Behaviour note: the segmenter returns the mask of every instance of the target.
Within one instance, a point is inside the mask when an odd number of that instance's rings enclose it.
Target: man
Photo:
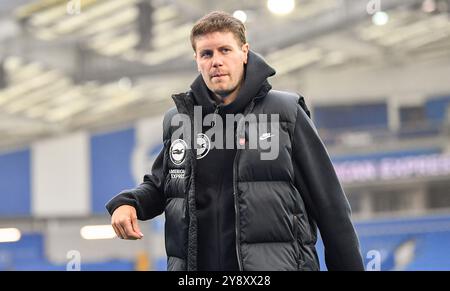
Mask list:
[[[163,123],[164,132],[163,137],[164,147],[153,165],[152,174],[144,176],[144,182],[135,189],[124,191],[108,202],[107,208],[112,217],[112,225],[118,236],[124,239],[139,239],[143,236],[136,221],[150,219],[165,212],[165,239],[169,270],[320,270],[315,247],[318,225],[325,247],[326,264],[329,270],[363,270],[358,240],[350,219],[350,208],[326,151],[310,120],[303,99],[294,94],[272,90],[267,78],[276,73],[261,57],[251,51],[246,41],[244,24],[224,12],[212,12],[198,21],[191,31],[191,41],[200,74],[192,84],[189,92],[172,96],[177,106],[166,113]],[[255,124],[262,123],[265,116],[271,116],[264,130],[257,132],[257,147],[249,147],[255,139],[251,129],[260,128]],[[264,156],[264,142],[269,143],[277,150],[274,155]],[[189,123],[179,123],[181,115],[190,119]],[[199,108],[201,108],[200,127],[196,129]],[[224,132],[215,129],[225,124]],[[221,139],[225,140],[226,146],[221,148]],[[229,116],[235,117],[230,123]]]

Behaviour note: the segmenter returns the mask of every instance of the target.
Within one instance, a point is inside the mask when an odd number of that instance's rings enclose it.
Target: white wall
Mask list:
[[[88,215],[90,212],[90,193],[89,138],[86,132],[80,132],[69,135],[35,142],[32,146],[32,214],[38,217],[65,216],[71,216]]]
[[[450,94],[450,59],[431,62],[416,63],[413,59],[410,63],[394,64],[389,67],[380,66],[379,68],[360,67],[316,70],[312,71],[304,70],[301,74],[286,76],[281,79],[273,78],[274,88],[296,90],[304,94],[308,102],[313,105],[326,104],[352,103],[376,100],[397,99],[400,104],[416,104],[424,101],[425,97],[443,94]]]

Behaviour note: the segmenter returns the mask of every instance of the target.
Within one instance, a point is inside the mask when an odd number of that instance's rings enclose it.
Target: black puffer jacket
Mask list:
[[[327,152],[305,110],[303,99],[295,94],[271,90],[266,94],[258,95],[245,106],[244,115],[275,114],[279,116],[278,126],[279,151],[275,160],[261,160],[262,148],[248,149],[249,136],[258,126],[258,122],[239,121],[235,137],[238,141],[245,140],[247,149],[238,149],[234,159],[233,173],[235,214],[236,250],[240,270],[318,270],[319,266],[315,247],[318,225],[325,247],[326,264],[329,270],[363,270],[358,240],[350,219],[350,208],[331,163]],[[143,183],[134,189],[122,192],[106,205],[111,215],[117,207],[125,204],[135,206],[139,220],[147,220],[165,212],[165,239],[168,258],[168,270],[197,270],[197,247],[198,243],[195,181],[197,168],[196,153],[193,144],[186,150],[183,162],[178,165],[171,158],[172,133],[179,127],[171,126],[171,120],[178,113],[186,114],[193,120],[195,100],[191,91],[173,96],[176,106],[166,113],[163,124],[164,132],[164,147],[153,166],[151,175],[145,175]],[[252,52],[248,61],[258,57]],[[194,127],[190,124],[190,133],[194,136]]]

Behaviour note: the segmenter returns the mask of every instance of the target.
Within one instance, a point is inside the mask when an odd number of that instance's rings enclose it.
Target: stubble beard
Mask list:
[[[219,96],[223,99],[225,99],[232,94],[232,93],[236,91],[239,86],[239,84],[237,84],[237,85],[230,89],[222,89],[214,90],[214,93]]]

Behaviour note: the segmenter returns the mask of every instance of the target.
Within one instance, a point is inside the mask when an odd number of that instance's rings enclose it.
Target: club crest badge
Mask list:
[[[173,141],[171,146],[169,150],[169,155],[172,162],[176,165],[180,165],[184,163],[186,157],[186,153],[187,145],[185,141],[181,139],[176,139],[178,140]]]
[[[201,159],[205,157],[208,153],[210,149],[211,145],[210,140],[207,135],[203,134],[204,133],[199,133],[197,136],[197,152],[196,157],[197,159]]]

